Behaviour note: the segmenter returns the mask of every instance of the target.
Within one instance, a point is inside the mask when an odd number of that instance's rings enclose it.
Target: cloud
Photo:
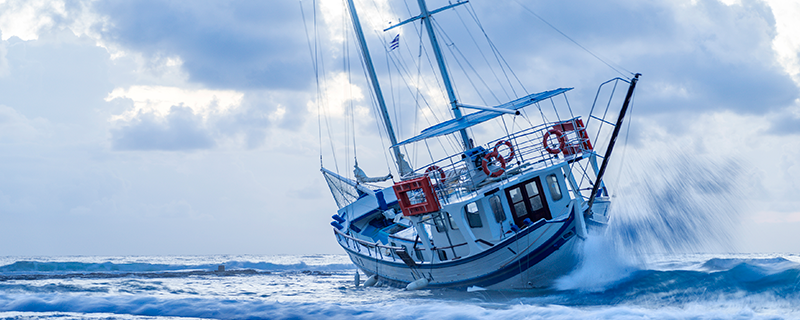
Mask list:
[[[792,1],[770,0],[769,3],[776,18],[776,25],[778,33],[773,42],[773,46],[778,54],[780,63],[793,75],[796,82],[800,83],[800,21],[796,17],[800,16],[800,3]]]
[[[767,132],[778,135],[795,135],[800,134],[800,117],[792,114],[784,114],[784,115],[773,117],[770,127]]]
[[[798,87],[787,70],[777,62],[772,40],[779,35],[771,8],[765,2],[744,0],[737,4],[727,5],[715,0],[630,2],[625,0],[605,1],[570,0],[566,2],[539,2],[525,1],[525,5],[570,37],[611,64],[643,74],[638,95],[639,111],[645,113],[669,113],[677,110],[694,111],[719,111],[730,110],[738,113],[761,115],[787,107],[799,96]],[[540,91],[560,86],[575,86],[578,90],[572,93],[573,101],[590,102],[597,84],[618,74],[549,27],[515,3],[475,2],[475,10],[495,44],[505,56],[530,92]],[[461,24],[456,13],[448,11],[436,15],[440,23],[465,52],[472,40],[455,32]],[[472,88],[460,75],[454,80],[462,88]],[[485,67],[479,67],[487,81],[494,78]],[[482,57],[476,54],[471,60],[481,66]],[[468,18],[463,9],[457,9],[461,17]]]
[[[18,112],[14,109],[0,104],[0,143],[12,143],[29,142],[39,137],[47,135],[50,130],[50,123],[44,119],[38,118],[31,120]]]
[[[1,40],[6,40],[13,36],[19,37],[24,40],[37,40],[40,30],[51,27],[55,24],[55,16],[61,16],[62,17],[66,15],[66,9],[63,1],[57,1],[30,0],[32,1],[5,1],[0,4],[0,30],[5,31]]]
[[[180,150],[203,149],[230,142],[245,146],[250,149],[262,146],[266,139],[270,128],[277,127],[295,132],[304,124],[307,113],[288,107],[294,105],[300,105],[308,100],[308,95],[302,92],[275,90],[267,91],[263,90],[243,92],[230,90],[188,89],[162,86],[133,86],[126,88],[115,88],[104,100],[122,106],[123,110],[109,118],[112,127],[112,143],[116,150]],[[142,136],[145,131],[154,134],[167,134],[173,136],[180,136],[184,134],[198,138],[195,142],[213,140],[213,143],[190,144],[183,147],[171,144],[166,145],[153,139]],[[134,134],[136,143],[127,140]],[[180,109],[176,114],[176,107]]]
[[[178,2],[148,0],[144,1],[97,1],[93,7],[108,19],[104,24],[96,26],[103,39],[118,44],[131,51],[140,52],[150,59],[178,56],[183,63],[182,67],[188,74],[191,81],[200,83],[213,88],[284,88],[297,89],[309,87],[312,83],[312,73],[307,52],[307,46],[299,8],[295,2],[276,1],[206,1]]]
[[[113,87],[110,82],[109,75],[111,68],[108,51],[97,46],[91,38],[85,36],[79,37],[67,30],[49,30],[53,32],[42,33],[37,40],[23,41],[15,36],[2,43],[6,48],[7,71],[4,76],[0,76],[0,94],[3,98],[1,102],[30,118],[43,118],[55,123],[86,124],[94,120],[95,112],[104,105],[102,99]]]
[[[85,254],[251,252],[280,253],[255,244],[296,236],[280,227],[292,221],[278,213],[290,211],[314,221],[334,208],[324,184],[317,184],[320,147],[324,149],[326,165],[332,164],[328,149],[336,150],[340,168],[347,170],[352,137],[357,139],[360,166],[375,174],[386,171],[385,148],[378,133],[369,84],[363,79],[356,48],[350,36],[350,78],[343,66],[341,28],[351,28],[342,14],[319,17],[320,87],[317,92],[298,1],[79,1],[0,0],[0,139],[4,151],[0,159],[0,207],[10,231],[1,237],[6,243],[38,233],[39,238],[6,249],[6,254]],[[790,27],[780,29],[781,18],[761,2],[744,0],[728,6],[711,0],[690,1],[568,0],[560,2],[525,1],[530,7],[567,34],[613,64],[644,73],[630,119],[632,147],[670,163],[668,155],[677,149],[715,160],[744,154],[754,164],[741,167],[749,197],[762,199],[761,211],[795,212],[798,175],[797,111],[786,113],[798,93],[785,68],[797,67],[797,42]],[[530,92],[575,86],[568,99],[578,115],[591,104],[597,84],[617,74],[512,2],[478,1],[436,14],[436,20],[490,86],[486,90],[470,70],[460,71],[452,45],[443,46],[462,102],[481,104],[465,74],[469,74],[485,99],[506,99],[498,83],[508,84],[489,49],[482,47],[499,80],[489,71],[455,13],[470,24],[465,8],[474,7],[489,36]],[[436,121],[450,118],[445,95],[428,56],[418,57],[416,23],[401,27],[401,48],[392,52],[407,70],[401,75],[383,55],[374,30],[367,30],[368,41],[399,136],[407,138]],[[409,18],[406,8],[371,8],[358,2],[366,28],[383,26],[387,19]],[[338,252],[339,248],[326,237],[309,246],[299,242],[284,252]],[[322,131],[323,142],[318,141],[315,92],[328,98],[319,108],[326,112],[332,129]],[[621,147],[612,161],[640,162],[642,157]],[[721,202],[720,192],[697,183],[691,188]],[[417,88],[435,110],[415,109]],[[428,161],[424,148],[408,155],[413,164]],[[328,234],[325,223],[309,225],[313,234]],[[307,22],[312,27],[310,3],[303,0]],[[131,242],[139,232],[151,234],[145,241]],[[480,30],[470,29],[478,42],[483,38]],[[335,0],[316,3],[340,7]],[[417,63],[422,62],[422,74],[416,75]],[[510,73],[518,95],[522,92]]]
[[[118,128],[111,129],[112,147],[116,150],[151,150],[184,151],[210,148],[214,146],[214,139],[206,129],[203,123],[202,117],[193,113],[191,108],[180,106],[172,106],[168,114],[162,117],[152,112],[139,112],[136,117],[128,121],[122,121]]]
[[[7,57],[6,59],[7,50],[7,46],[6,41],[0,41],[0,77],[7,76],[9,71],[9,67]],[[0,38],[2,35],[2,29],[0,29]]]
[[[244,94],[233,90],[209,90],[203,89],[195,90],[161,86],[132,86],[126,89],[122,88],[115,88],[104,100],[111,101],[115,99],[131,99],[134,107],[127,110],[122,114],[112,117],[112,120],[124,120],[129,121],[137,115],[143,113],[151,113],[156,116],[165,117],[171,112],[172,107],[179,104],[190,109],[194,113],[206,119],[213,114],[221,114],[229,112],[240,105]]]

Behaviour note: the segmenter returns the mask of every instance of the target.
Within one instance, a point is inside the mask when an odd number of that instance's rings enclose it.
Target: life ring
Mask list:
[[[560,130],[554,128],[549,130],[545,134],[543,138],[543,144],[546,151],[552,154],[557,154],[562,151],[566,149],[566,140],[563,134]],[[559,142],[559,146],[558,149],[553,149],[548,143],[549,138],[551,134],[556,135]]]
[[[438,181],[436,183],[440,183],[444,181],[446,177],[445,172],[439,166],[435,165],[431,165],[426,169],[425,174],[430,176],[429,173],[435,171],[439,173],[440,178],[436,179],[436,178],[434,173],[433,179]]]
[[[510,141],[503,140],[499,140],[494,147],[493,151],[499,154],[498,149],[498,147],[504,144],[509,148],[510,152],[507,159],[506,160],[504,156],[504,159],[507,163],[511,161],[514,157],[515,153],[515,151]]]
[[[503,174],[505,170],[506,166],[506,162],[502,156],[500,156],[498,152],[494,151],[485,155],[482,162],[482,168],[485,174],[491,177],[497,177]],[[488,166],[492,158],[496,158],[500,163],[501,169],[493,172],[489,170]]]

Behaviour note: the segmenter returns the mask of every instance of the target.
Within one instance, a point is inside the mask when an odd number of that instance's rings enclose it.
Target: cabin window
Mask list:
[[[521,217],[527,213],[524,202],[523,203],[523,198],[522,194],[518,188],[514,188],[509,190],[509,195],[514,211],[516,217]]]
[[[433,218],[434,224],[436,228],[437,232],[441,233],[447,231],[447,228],[443,219],[442,214],[436,214]]]
[[[446,261],[447,259],[447,255],[445,250],[437,250],[440,262],[441,261]]]
[[[556,177],[554,174],[551,174],[546,177],[547,184],[549,187],[550,193],[553,201],[557,201],[561,199],[562,198],[562,194],[560,186]]]
[[[482,228],[482,223],[479,212],[476,202],[473,202],[468,204],[465,208],[466,217],[471,228]]]
[[[447,214],[451,230],[457,230],[459,229],[457,225],[457,224],[452,216],[448,212]]]
[[[489,202],[495,218],[498,223],[502,222],[506,220],[506,217],[502,207],[501,201],[499,196],[495,194],[489,198]]]
[[[539,190],[536,185],[535,181],[531,181],[525,185],[528,197],[529,197],[531,206],[533,211],[535,211],[543,208],[541,196],[539,194]]]
[[[542,195],[543,189],[539,178],[536,177],[530,180],[514,186],[506,190],[506,197],[511,208],[513,221],[519,226],[527,224],[524,219],[529,219],[533,222],[537,221],[542,218],[547,219],[551,219],[550,213],[547,207],[547,203]]]

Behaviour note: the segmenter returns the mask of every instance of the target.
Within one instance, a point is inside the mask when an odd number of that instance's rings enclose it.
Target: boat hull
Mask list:
[[[377,274],[381,283],[401,287],[423,277],[429,280],[428,288],[465,288],[473,286],[496,290],[542,288],[552,285],[554,280],[574,269],[578,261],[577,248],[581,239],[577,234],[575,217],[573,212],[566,219],[549,221],[541,220],[499,243],[477,254],[443,262],[423,263],[410,267],[399,259],[383,254],[377,250],[371,250],[340,239],[340,243],[356,266],[367,275]]]

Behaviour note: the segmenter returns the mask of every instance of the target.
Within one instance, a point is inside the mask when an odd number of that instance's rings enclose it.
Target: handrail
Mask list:
[[[511,142],[515,150],[515,159],[506,163],[505,174],[490,180],[494,181],[506,179],[520,172],[519,168],[531,165],[535,168],[541,166],[551,165],[563,158],[562,152],[555,154],[549,153],[545,148],[543,141],[544,136],[549,129],[560,124],[572,122],[575,128],[580,117],[576,117],[562,121],[550,122],[517,131],[495,140],[491,141],[484,146],[490,151],[499,141],[503,140]],[[485,179],[475,180],[476,177],[482,176],[474,171],[481,171],[480,165],[468,164],[463,152],[460,152],[415,169],[411,174],[402,177],[408,179],[424,176],[427,169],[433,166],[437,167],[443,171],[446,177],[442,179],[437,175],[431,179],[435,186],[441,202],[447,204],[449,195],[474,191],[484,184]],[[583,150],[582,139],[576,131],[563,132],[565,140],[565,145],[578,156],[584,152],[592,150]]]
[[[334,229],[334,233],[342,236],[348,239],[358,243],[367,247],[373,247],[389,249],[394,250],[405,250],[405,248],[404,247],[400,247],[390,246],[374,243],[363,240],[350,236],[335,228]]]
[[[404,250],[407,248],[396,246],[389,246],[370,242],[356,238],[346,234],[339,230],[334,228],[335,234],[341,235],[341,236],[358,243],[367,247],[374,247],[395,250]],[[449,249],[462,246],[467,245],[467,241],[463,243],[444,247],[432,247],[432,249],[439,250]],[[417,250],[427,250],[424,248],[417,248]],[[393,237],[393,238],[406,240],[402,238]],[[417,241],[418,244],[422,242]]]
[[[453,245],[445,247],[432,247],[432,249],[437,250],[442,250],[454,248],[466,245],[469,243],[465,242],[464,243],[458,244]],[[423,249],[424,251],[424,248],[420,248]]]
[[[406,241],[406,242],[422,244],[422,242],[420,241],[415,240],[411,240],[409,239],[396,236],[393,234],[389,234],[388,237],[391,238],[396,239],[400,241]]]

